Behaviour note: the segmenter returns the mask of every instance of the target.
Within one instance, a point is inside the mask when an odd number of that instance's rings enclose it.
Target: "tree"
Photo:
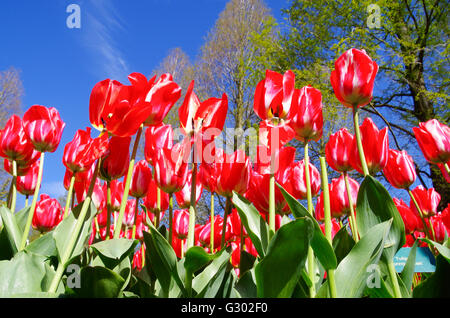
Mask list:
[[[11,66],[8,70],[0,71],[0,129],[3,129],[6,122],[12,114],[21,114],[21,105],[23,93],[23,87],[20,78],[20,72]],[[9,175],[2,169],[0,169],[0,201],[5,200],[9,189]],[[2,165],[3,161],[1,161]]]
[[[318,1],[296,0],[290,2],[289,8],[283,11],[287,19],[288,31],[282,35],[278,62],[285,68],[292,68],[303,74],[308,74],[308,69],[315,69],[317,65],[331,69],[338,56],[351,47],[362,48],[378,63],[379,67],[373,101],[362,109],[369,114],[379,118],[379,123],[389,126],[391,134],[391,147],[407,149],[417,162],[417,172],[425,185],[430,184],[424,180],[430,180],[433,186],[442,195],[441,208],[450,203],[450,186],[443,178],[437,166],[426,163],[417,145],[411,128],[421,122],[436,118],[448,125],[449,117],[448,107],[449,97],[448,61],[449,39],[448,20],[449,10],[447,1],[431,0],[378,1],[375,7],[371,1]]]

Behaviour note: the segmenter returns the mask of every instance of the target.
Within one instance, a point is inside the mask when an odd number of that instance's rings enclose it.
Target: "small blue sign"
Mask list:
[[[415,268],[414,272],[434,272],[436,268],[435,259],[428,247],[417,247],[415,264]],[[411,247],[405,247],[400,249],[394,257],[394,265],[397,272],[401,272],[403,269],[406,263],[411,250]]]

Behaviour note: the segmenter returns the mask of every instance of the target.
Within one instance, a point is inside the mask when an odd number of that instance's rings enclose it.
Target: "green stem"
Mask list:
[[[448,164],[446,163],[444,163],[444,166],[446,170],[447,174],[450,174],[450,168]]]
[[[173,195],[171,192],[169,195],[169,243],[172,244],[173,240]]]
[[[17,196],[17,163],[14,159],[12,162],[13,177],[12,180],[12,186],[11,184],[12,190],[12,197],[11,202],[10,209],[13,215],[15,212]]]
[[[109,240],[110,236],[110,232],[112,211],[111,201],[112,201],[111,189],[111,185],[110,181],[107,181],[107,212],[106,235],[105,240]]]
[[[159,226],[160,221],[161,207],[161,191],[159,187],[157,187],[157,209],[155,217],[155,227],[158,228]]]
[[[407,189],[408,192],[412,201],[416,208],[418,212],[424,228],[425,234],[427,238],[432,239],[429,237],[430,231],[427,225],[422,211],[411,190],[409,189]]]
[[[82,227],[85,221],[86,215],[89,208],[94,187],[96,178],[97,180],[99,161],[98,159],[96,165],[94,172],[89,188],[86,199],[84,201],[79,215],[76,222],[75,227],[69,239],[69,242],[66,248],[62,253],[61,260],[58,265],[57,269],[49,288],[48,293],[55,293],[57,289],[67,264],[72,254],[79,236]]]
[[[359,234],[353,204],[348,177],[348,176],[347,172],[344,172],[344,178],[346,189],[349,204],[350,208],[350,224],[352,232],[355,242],[359,242]]]
[[[40,162],[37,180],[36,187],[34,193],[32,202],[28,216],[27,220],[22,237],[20,248],[20,250],[24,250],[28,236],[35,210],[36,206],[42,179],[43,172],[44,158],[44,154],[46,153],[42,152],[40,158]]]
[[[211,214],[210,221],[210,225],[211,229],[210,234],[210,252],[213,253],[214,251],[214,219],[215,215],[214,208],[214,194],[212,191],[211,196],[211,207],[210,216]]]
[[[126,182],[124,187],[124,191],[120,207],[119,214],[116,226],[114,230],[114,239],[118,239],[120,235],[122,224],[123,219],[128,198],[132,177],[136,154],[143,128],[142,124],[138,131],[136,136],[132,153],[127,174]]]
[[[28,206],[29,195],[26,195],[25,200],[25,207],[29,207]]]
[[[309,159],[308,146],[308,142],[305,143],[304,152],[305,174],[306,183],[308,211],[311,216],[313,216],[313,211],[314,207],[313,207],[311,187],[309,168]],[[309,277],[313,285],[310,287],[310,297],[314,299],[316,291],[315,288],[315,258],[314,253],[311,247],[309,245],[308,252],[308,259],[307,257],[308,265],[308,271]]]
[[[135,238],[136,233],[136,229],[138,213],[139,198],[137,197],[136,199],[134,215],[134,222],[132,230],[132,240],[136,239]]]
[[[357,146],[360,159],[362,168],[364,175],[365,176],[369,175],[369,172],[365,158],[364,151],[362,144],[360,132],[359,127],[359,111],[358,107],[354,107],[353,110],[353,119],[354,123],[355,137],[357,142]]]
[[[395,298],[402,298],[398,281],[397,276],[397,272],[396,274],[395,267],[393,261],[389,261],[388,264],[389,275],[392,282],[393,283],[394,293]]]
[[[197,164],[195,163],[194,156],[195,151],[193,151],[193,169],[191,183],[191,194],[189,212],[189,225],[187,243],[187,249],[188,249],[194,246],[195,237],[195,233],[196,211],[196,188],[197,168]]]
[[[269,188],[269,240],[274,236],[276,229],[275,225],[276,221],[275,216],[276,211],[275,210],[275,178],[274,173],[270,173]]]
[[[332,228],[331,219],[330,198],[328,180],[326,163],[325,158],[321,156],[320,158],[321,172],[321,180],[323,192],[324,208],[325,232],[326,238],[332,247]],[[334,273],[334,269],[327,270],[330,292],[331,298],[336,298],[336,287]]]
[[[222,234],[221,241],[221,248],[222,250],[225,246],[226,231],[227,221],[228,216],[230,213],[232,209],[232,206],[231,197],[227,197],[226,199],[226,203],[225,208],[223,220]]]
[[[189,298],[192,297],[192,286],[193,274],[188,270],[186,270],[185,284],[186,286],[187,295]]]
[[[63,219],[64,219],[67,217],[70,204],[72,200],[72,197],[75,180],[75,173],[74,172],[71,178],[69,187],[67,195],[66,203],[64,212]]]

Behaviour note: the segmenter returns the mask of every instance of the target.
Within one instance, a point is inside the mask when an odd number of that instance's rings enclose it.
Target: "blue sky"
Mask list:
[[[121,1],[117,0],[75,1],[19,1],[7,0],[1,2],[0,19],[2,26],[0,30],[1,45],[0,56],[0,71],[12,66],[20,70],[24,88],[23,111],[35,104],[57,107],[66,125],[59,148],[55,153],[47,154],[44,171],[44,180],[41,191],[56,197],[65,193],[62,184],[65,169],[61,161],[65,143],[70,141],[77,130],[90,126],[88,109],[90,92],[95,83],[106,78],[113,78],[126,83],[128,74],[132,72],[140,72],[148,76],[167,54],[171,48],[180,47],[194,60],[207,33],[213,26],[219,14],[225,7],[227,0],[146,0]],[[78,4],[81,12],[81,28],[68,28],[66,22],[71,13],[65,11],[70,4]],[[286,6],[286,0],[265,0],[278,22],[282,20],[280,9]]]

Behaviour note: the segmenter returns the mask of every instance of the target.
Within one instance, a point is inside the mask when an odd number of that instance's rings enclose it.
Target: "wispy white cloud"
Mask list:
[[[82,28],[84,34],[83,41],[86,46],[90,49],[95,61],[94,62],[97,68],[93,68],[93,72],[104,74],[104,76],[114,79],[121,80],[126,79],[129,73],[129,67],[124,55],[120,47],[115,40],[115,36],[119,35],[121,32],[125,32],[124,22],[114,5],[112,1],[106,0],[97,0],[85,2],[86,10],[84,11],[86,22]]]

